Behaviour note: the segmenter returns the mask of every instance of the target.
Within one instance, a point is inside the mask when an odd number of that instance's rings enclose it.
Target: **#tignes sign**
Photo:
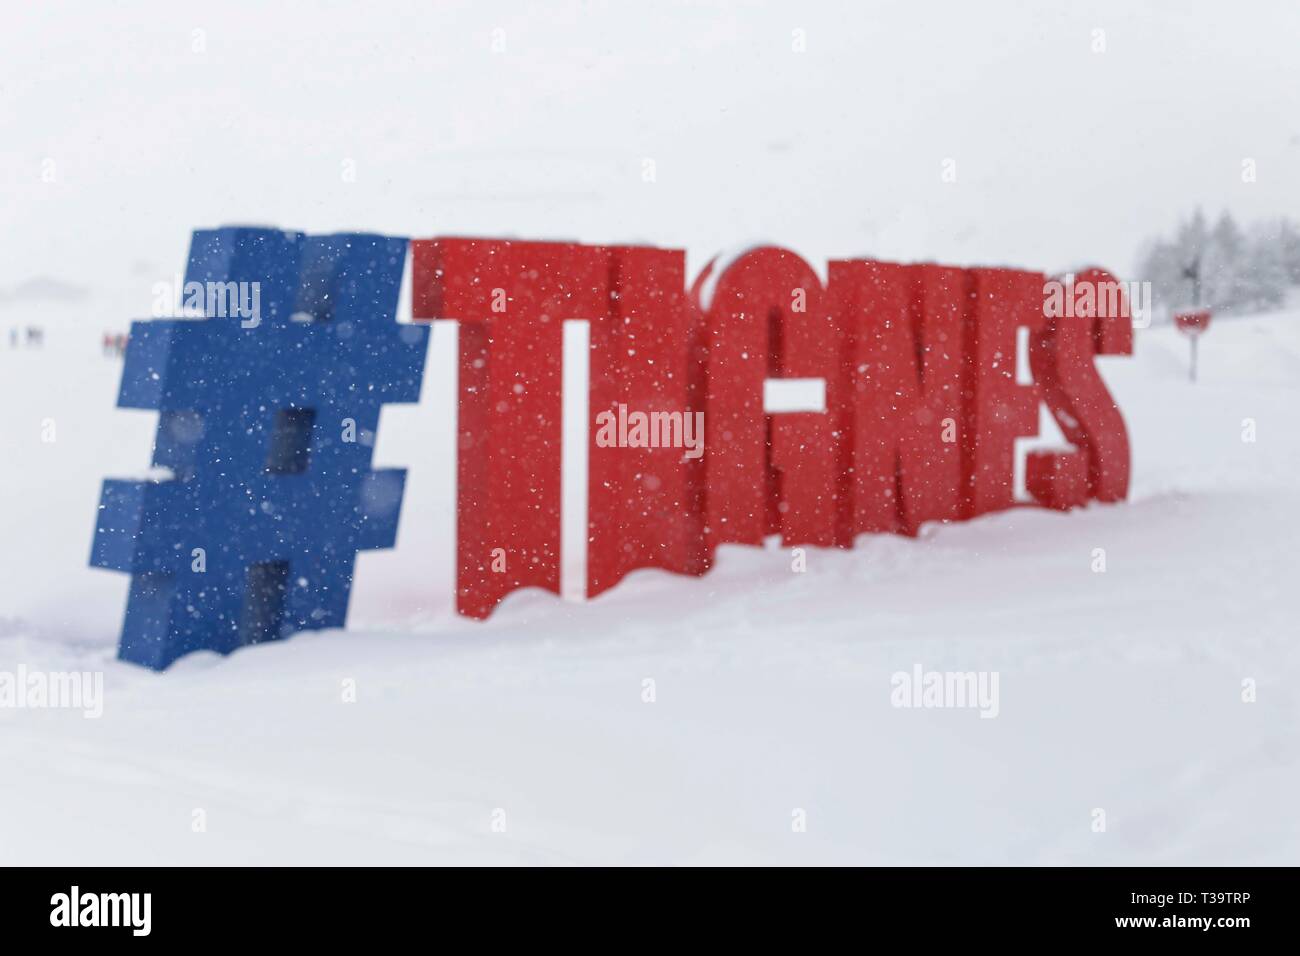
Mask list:
[[[645,247],[449,238],[411,240],[414,325],[394,321],[408,241],[360,234],[315,236],[269,229],[227,228],[195,232],[181,296],[192,317],[135,322],[127,351],[118,405],[159,410],[153,463],[172,472],[169,481],[105,481],[90,561],[132,575],[119,656],[159,670],[194,649],[223,651],[309,629],[344,626],[357,551],[394,545],[406,472],[371,469],[373,441],[383,403],[418,400],[431,319],[459,320],[457,608],[482,619],[511,591],[532,586],[560,593],[563,322],[574,318],[590,323],[587,596],[596,596],[637,567],[703,575],[721,543],[757,545],[774,533],[788,546],[850,547],[861,532],[915,533],[925,521],[959,521],[1014,506],[1014,442],[1037,433],[1039,404],[1045,402],[1072,448],[1027,455],[1025,489],[1042,506],[1063,509],[1127,496],[1130,451],[1123,418],[1093,363],[1097,355],[1132,354],[1132,326],[1125,290],[1109,273],[1093,268],[1062,284],[1025,270],[831,260],[825,284],[807,262],[783,248],[756,248],[725,264],[713,263],[688,287],[683,251]],[[825,395],[820,411],[766,412],[764,388],[779,379],[817,380]],[[1016,380],[1019,330],[1026,329],[1032,384]]]

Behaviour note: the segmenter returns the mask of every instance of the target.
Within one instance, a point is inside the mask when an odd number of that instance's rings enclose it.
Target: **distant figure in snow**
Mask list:
[[[102,348],[104,356],[118,358],[124,355],[129,337],[128,333],[104,332],[102,339]]]

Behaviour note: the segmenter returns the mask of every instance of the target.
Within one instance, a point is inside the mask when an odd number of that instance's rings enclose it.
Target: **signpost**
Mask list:
[[[1190,340],[1190,381],[1194,383],[1197,379],[1197,343],[1199,336],[1207,330],[1211,319],[1211,310],[1207,308],[1176,313],[1173,318],[1179,331],[1188,336]]]
[[[1212,311],[1208,308],[1202,308],[1201,259],[1199,254],[1183,271],[1184,276],[1192,281],[1193,301],[1193,309],[1174,314],[1174,322],[1179,331],[1188,336],[1190,340],[1190,355],[1189,380],[1195,384],[1197,377],[1197,340],[1208,328]]]

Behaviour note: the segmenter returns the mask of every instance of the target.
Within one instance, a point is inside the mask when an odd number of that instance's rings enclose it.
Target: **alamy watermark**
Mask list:
[[[1148,281],[1110,281],[1075,283],[1073,273],[1063,280],[1047,280],[1043,287],[1043,315],[1048,318],[1131,318],[1134,329],[1150,327],[1152,315],[1152,283]],[[1129,312],[1125,316],[1125,304]]]
[[[71,928],[84,927],[118,927],[129,928],[134,936],[141,937],[151,935],[151,892],[100,893],[82,892],[79,886],[73,885],[68,893],[56,893],[50,898],[51,910],[49,920],[51,926]]]
[[[897,708],[936,709],[978,709],[982,718],[996,718],[999,713],[999,672],[975,671],[925,671],[918,662],[910,671],[897,671],[891,677],[891,705]]]
[[[0,671],[0,709],[81,709],[85,719],[97,719],[103,715],[103,672],[58,672],[31,670],[19,663],[16,672]]]
[[[616,406],[617,411],[605,410],[596,415],[595,420],[599,427],[596,436],[596,446],[603,448],[617,447],[630,448],[686,448],[685,459],[699,459],[704,453],[704,412],[629,411],[627,406],[621,403]]]
[[[242,328],[255,328],[261,323],[260,282],[183,281],[182,276],[176,275],[173,282],[158,282],[153,287],[153,318],[199,318],[238,317]]]

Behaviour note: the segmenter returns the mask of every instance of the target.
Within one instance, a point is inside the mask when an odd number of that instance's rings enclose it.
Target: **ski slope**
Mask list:
[[[360,557],[349,629],[300,635],[231,655],[193,654],[160,676],[112,659],[128,581],[86,566],[101,478],[145,472],[156,415],[114,408],[121,362],[101,355],[94,303],[42,303],[45,349],[8,348],[6,323],[33,320],[30,312],[0,314],[0,430],[7,461],[0,473],[0,668],[103,671],[103,717],[67,710],[0,710],[0,864],[474,863],[1293,864],[1300,862],[1300,662],[1295,542],[1300,535],[1300,311],[1217,321],[1202,343],[1200,384],[1186,382],[1186,342],[1168,327],[1138,331],[1135,357],[1103,359],[1103,372],[1125,413],[1135,454],[1131,501],[1064,514],[1024,508],[957,526],[928,526],[918,539],[864,535],[854,551],[809,550],[806,573],[793,573],[787,550],[724,547],[711,574],[696,580],[646,570],[585,605],[530,591],[512,596],[486,624],[452,614],[454,328],[435,329],[420,405],[385,409],[375,463],[410,468],[397,549]],[[891,674],[922,669],[996,672],[1001,696],[994,720],[971,709],[907,709],[891,706]],[[1246,679],[1256,682],[1255,702],[1241,700]],[[1244,420],[1253,419],[1256,441],[1242,441]]]

